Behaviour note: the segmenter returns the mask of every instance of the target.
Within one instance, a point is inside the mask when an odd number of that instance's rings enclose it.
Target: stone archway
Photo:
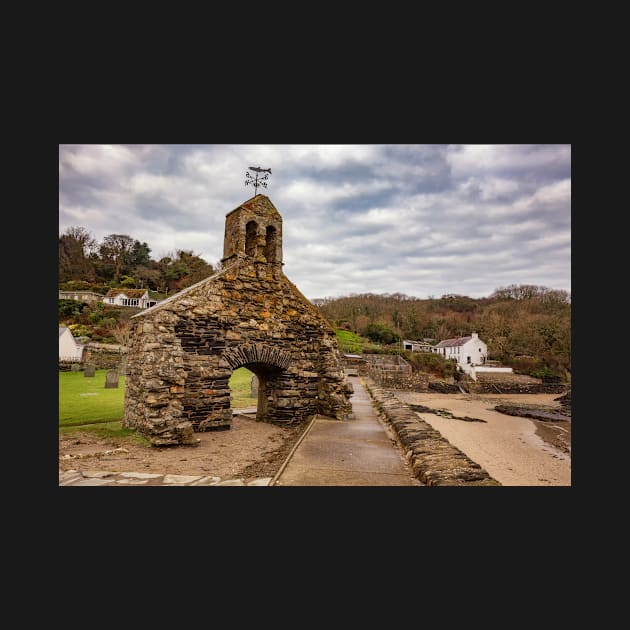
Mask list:
[[[288,368],[291,362],[291,357],[289,353],[269,345],[257,343],[247,343],[229,349],[224,352],[223,357],[234,371],[240,367],[245,367],[254,373],[258,379],[258,394],[256,420],[265,422],[274,417],[279,397],[278,393],[282,382],[281,375]]]

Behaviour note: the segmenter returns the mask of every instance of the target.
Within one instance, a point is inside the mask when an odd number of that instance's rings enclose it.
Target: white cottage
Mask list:
[[[108,305],[124,306],[145,309],[155,305],[158,302],[149,298],[148,290],[139,289],[110,289],[103,298],[103,302]]]
[[[473,332],[471,336],[448,339],[441,341],[434,347],[433,351],[441,354],[447,359],[455,359],[460,367],[483,365],[487,358],[487,344],[480,340],[477,333]]]
[[[77,343],[69,328],[65,327],[59,327],[59,361],[73,361],[75,362],[82,360],[83,346]]]

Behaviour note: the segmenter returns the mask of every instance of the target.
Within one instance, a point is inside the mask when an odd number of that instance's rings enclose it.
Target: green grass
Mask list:
[[[125,388],[125,376],[119,376],[119,387],[106,389],[105,384],[106,375],[108,370],[96,370],[95,377],[85,377],[83,372],[59,372],[59,426],[64,427],[97,423],[104,423],[122,420]]]
[[[251,381],[253,373],[244,366],[235,370],[230,379],[229,384],[232,391],[232,397],[231,408],[244,408],[257,406],[257,398],[250,395],[251,391]]]
[[[125,438],[149,446],[150,442],[143,437],[133,429],[123,429],[120,421],[115,422],[107,422],[94,424],[59,427],[59,435],[70,435],[80,433],[87,433],[92,434],[100,438]]]
[[[375,353],[382,352],[382,345],[374,343],[369,339],[365,338],[343,329],[337,329],[336,331],[339,347],[341,353],[359,354],[364,353]]]
[[[339,343],[340,350],[345,353],[353,353],[357,354],[361,352],[362,348],[362,339],[356,334],[346,330],[341,329],[337,329],[336,332]]]
[[[108,436],[115,437],[118,431],[121,437],[135,432],[121,428],[120,422],[123,416],[125,385],[125,376],[119,376],[119,388],[104,388],[107,370],[97,370],[94,377],[85,377],[83,372],[59,372],[59,432],[64,433],[73,427],[81,427],[81,430],[88,430],[85,425],[91,425],[89,431],[96,433],[100,431]],[[250,397],[252,372],[243,367],[234,371],[229,382],[233,395],[232,408],[256,407],[258,399]]]

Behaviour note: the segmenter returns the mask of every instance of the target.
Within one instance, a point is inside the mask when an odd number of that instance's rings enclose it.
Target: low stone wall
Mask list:
[[[82,364],[77,361],[70,362],[64,361],[58,361],[58,369],[60,372],[73,371],[79,371],[83,369]],[[78,366],[73,370],[72,365]]]
[[[442,393],[451,394],[461,394],[460,386],[466,391],[468,391],[470,386],[469,382],[465,383],[462,383],[458,386],[457,384],[444,382],[445,381],[432,381],[428,383],[428,390],[437,392]]]
[[[93,342],[86,344],[83,355],[83,363],[89,363],[94,365],[96,369],[118,369],[120,374],[126,374],[126,365],[127,349],[123,346],[112,344],[104,344]]]
[[[426,392],[429,388],[429,382],[428,375],[420,372],[406,373],[393,371],[381,370],[373,368],[362,374],[358,373],[362,376],[367,376],[374,382],[380,386],[389,389],[399,389],[420,392]]]
[[[414,475],[424,484],[430,486],[502,486],[480,466],[451,444],[436,430],[392,394],[378,386],[369,379],[364,382],[368,392],[374,401],[382,419],[388,423],[396,433],[398,441],[404,451]]]
[[[465,388],[471,393],[489,393],[512,394],[525,394],[554,393],[562,394],[567,391],[567,385],[551,383],[529,383],[474,382],[466,384]]]

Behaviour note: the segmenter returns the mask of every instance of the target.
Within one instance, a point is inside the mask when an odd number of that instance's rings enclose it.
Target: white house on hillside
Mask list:
[[[83,346],[76,343],[76,341],[69,328],[65,327],[59,327],[59,361],[81,361],[83,350]]]
[[[103,298],[103,302],[108,305],[124,306],[145,309],[155,305],[158,301],[150,299],[147,290],[139,289],[110,289]]]
[[[460,367],[483,365],[487,358],[487,344],[480,340],[477,333],[473,332],[471,336],[448,339],[441,341],[434,347],[433,351],[441,354],[447,359],[455,359]]]

